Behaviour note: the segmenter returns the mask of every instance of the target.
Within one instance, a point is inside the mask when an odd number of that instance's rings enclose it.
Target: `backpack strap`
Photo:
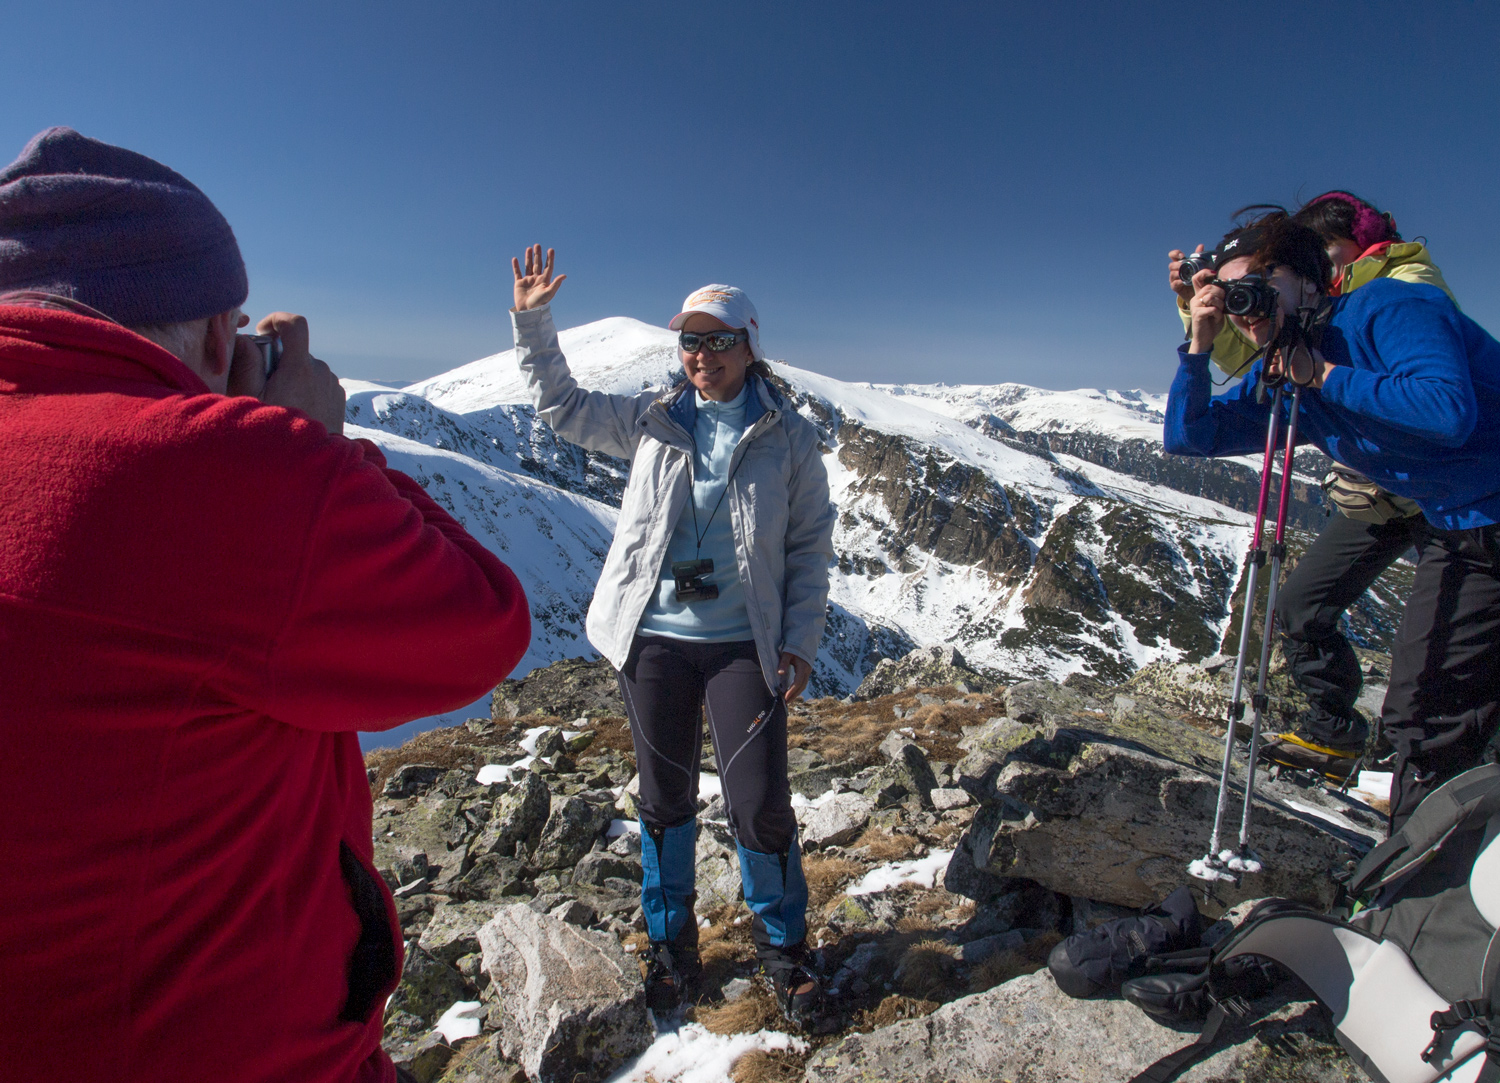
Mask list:
[[[1500,953],[1493,946],[1486,964],[1482,987],[1484,994],[1481,998],[1458,1001],[1445,1010],[1432,1013],[1429,1023],[1434,1035],[1432,1041],[1421,1055],[1424,1061],[1438,1068],[1446,1057],[1443,1051],[1451,1048],[1450,1034],[1460,1030],[1473,1029],[1487,1037],[1486,1061],[1475,1083],[1497,1083],[1500,1079],[1500,1012],[1496,1003],[1496,983],[1500,978]]]
[[[1132,1078],[1128,1083],[1172,1083],[1181,1073],[1211,1054],[1219,1043],[1219,1035],[1225,1021],[1242,1022],[1249,1014],[1249,1005],[1240,997],[1228,997],[1222,1000],[1215,1000],[1199,1036],[1195,1042],[1160,1059]]]

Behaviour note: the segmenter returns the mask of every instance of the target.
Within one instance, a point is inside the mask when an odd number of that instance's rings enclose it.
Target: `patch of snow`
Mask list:
[[[434,1027],[450,1045],[458,1041],[477,1036],[480,1032],[483,1009],[480,1001],[458,1001],[446,1010]]]
[[[929,889],[934,887],[938,878],[949,864],[953,850],[934,850],[925,858],[883,865],[871,870],[846,892],[850,896],[873,894],[906,885],[913,885]]]
[[[519,743],[521,749],[529,756],[535,756],[540,735],[550,727],[542,726],[527,729],[523,738]]]
[[[812,800],[799,793],[794,793],[791,800],[792,808],[819,808],[829,803],[840,792],[834,789],[829,789]]]
[[[1367,798],[1389,802],[1393,776],[1392,772],[1360,771],[1354,792]]]
[[[640,822],[635,820],[612,819],[606,833],[606,837],[613,838],[626,834],[640,834]]]
[[[716,1035],[698,1023],[683,1023],[673,1026],[659,1027],[657,1039],[638,1057],[608,1079],[607,1083],[718,1083],[730,1078],[730,1070],[736,1059],[751,1051],[783,1051],[804,1052],[807,1047],[805,1041],[785,1033],[763,1030],[748,1034]]]
[[[513,775],[525,772],[535,761],[535,755],[529,755],[511,764],[489,764],[482,766],[476,777],[476,781],[481,785],[490,785],[504,781],[509,781]],[[533,739],[533,749],[535,743]]]
[[[1288,799],[1284,802],[1290,807],[1298,811],[1333,824],[1350,831],[1359,831],[1358,827],[1344,816],[1329,810],[1310,805],[1292,799]]]
[[[710,800],[714,797],[722,795],[722,787],[720,778],[717,774],[705,773],[700,773],[698,791],[698,798],[705,800]]]

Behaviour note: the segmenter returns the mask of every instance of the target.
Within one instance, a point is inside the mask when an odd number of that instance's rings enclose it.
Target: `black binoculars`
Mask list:
[[[716,599],[719,595],[719,588],[714,584],[706,582],[706,578],[713,573],[714,567],[713,560],[705,557],[692,560],[672,562],[671,569],[676,584],[675,597],[678,602],[690,602]]]

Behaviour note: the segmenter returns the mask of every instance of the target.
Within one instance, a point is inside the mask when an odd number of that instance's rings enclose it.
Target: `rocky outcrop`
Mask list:
[[[606,661],[575,658],[560,661],[534,671],[525,678],[507,680],[497,687],[493,695],[492,718],[498,721],[533,714],[551,715],[568,720],[580,718],[623,717],[625,713],[614,668]]]
[[[996,686],[997,679],[970,666],[957,649],[950,646],[935,646],[914,650],[898,659],[883,658],[865,678],[852,697],[856,702],[915,688],[950,686],[962,691],[986,691]]]
[[[500,1050],[506,1058],[518,1061],[534,1083],[597,1083],[648,1045],[655,1036],[637,969],[612,936],[583,930],[560,919],[538,914],[526,905],[503,906],[478,932],[483,968],[495,992],[490,1022],[500,1034]]]
[[[1134,907],[1150,906],[1187,880],[1185,867],[1207,849],[1218,790],[1219,741],[1157,707],[1117,694],[1106,703],[1045,682],[1026,682],[1006,690],[1007,713],[965,738],[968,755],[955,767],[955,778],[982,806],[962,843],[975,869],[994,875],[1031,878],[1058,893]],[[1266,867],[1240,884],[1216,884],[1206,908],[1211,914],[1245,898],[1274,895],[1324,907],[1332,902],[1335,888],[1331,874],[1384,836],[1382,818],[1356,802],[1265,779],[1254,801],[1252,843]],[[1226,830],[1226,847],[1237,837],[1237,815]]]
[[[924,1018],[903,1021],[863,1034],[852,1034],[813,1053],[806,1068],[806,1083],[866,1083],[883,1080],[911,1083],[992,1083],[996,1080],[1025,1080],[1029,1083],[1125,1083],[1148,1065],[1192,1042],[1195,1035],[1159,1025],[1123,1000],[1075,1000],[1061,993],[1046,971],[1011,980],[987,992],[952,1001]],[[1353,1083],[1362,1077],[1337,1044],[1324,1014],[1316,1005],[1273,996],[1252,1004],[1256,1025],[1234,1033],[1227,1047],[1178,1077],[1184,1083],[1295,1081],[1299,1083]]]

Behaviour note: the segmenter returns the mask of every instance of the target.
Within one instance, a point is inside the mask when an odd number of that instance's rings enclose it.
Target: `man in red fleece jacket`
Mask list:
[[[281,364],[267,381],[254,343],[237,332],[248,287],[230,226],[197,187],[153,160],[58,128],[41,133],[0,176],[0,741],[6,769],[1,792],[0,1077],[16,1080],[394,1082],[397,1072],[380,1048],[383,1005],[398,981],[403,947],[390,892],[372,869],[371,798],[356,735],[470,703],[511,671],[530,641],[527,603],[516,577],[369,443],[342,437],[343,393],[327,366],[310,356],[306,321],[280,312],[260,322],[283,339]]]

